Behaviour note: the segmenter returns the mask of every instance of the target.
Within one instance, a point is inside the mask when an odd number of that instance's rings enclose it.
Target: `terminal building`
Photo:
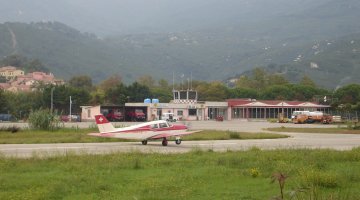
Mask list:
[[[311,102],[268,100],[242,99],[230,99],[224,102],[198,101],[198,94],[196,90],[173,90],[173,100],[167,103],[161,102],[157,99],[145,99],[144,102],[134,103],[127,103],[123,106],[82,106],[82,110],[81,119],[84,121],[93,121],[96,114],[105,114],[112,110],[116,110],[124,115],[123,120],[130,121],[129,117],[127,117],[127,113],[138,111],[143,113],[145,121],[149,121],[161,119],[164,113],[173,113],[179,120],[216,120],[220,115],[223,120],[236,120],[245,119],[249,120],[256,119],[264,119],[277,118],[280,113],[284,113],[284,116],[290,118],[293,111],[303,110],[328,112],[330,109],[330,105],[322,105],[317,103]]]

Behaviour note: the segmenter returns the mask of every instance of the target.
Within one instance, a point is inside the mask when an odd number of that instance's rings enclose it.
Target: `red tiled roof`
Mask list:
[[[327,105],[322,105],[315,102],[292,101],[272,100],[258,100],[260,101],[253,99],[230,99],[226,101],[228,101],[228,105],[231,107],[331,107]]]

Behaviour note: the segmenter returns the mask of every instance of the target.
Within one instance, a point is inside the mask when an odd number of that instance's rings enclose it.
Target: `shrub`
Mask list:
[[[60,119],[58,115],[53,113],[48,109],[39,109],[41,110],[33,111],[31,112],[28,119],[29,125],[30,127],[34,129],[47,130],[52,130],[56,129],[60,127]]]
[[[240,137],[239,133],[234,132],[230,132],[230,138],[233,139],[240,139]]]
[[[258,177],[260,174],[260,172],[258,168],[251,168],[250,171],[251,176],[254,178]]]
[[[338,179],[337,175],[332,172],[324,172],[319,170],[311,169],[301,169],[299,174],[303,182],[303,185],[308,186],[319,186],[329,188],[334,188],[338,186]]]
[[[278,121],[278,119],[276,118],[270,118],[272,119],[267,119],[268,122],[273,123],[277,123]]]

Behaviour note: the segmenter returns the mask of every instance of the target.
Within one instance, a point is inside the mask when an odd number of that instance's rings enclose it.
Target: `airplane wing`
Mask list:
[[[187,135],[198,132],[202,131],[200,130],[196,130],[198,131],[189,131],[181,133],[174,134],[164,133],[153,136],[148,138],[149,139],[156,139],[167,138],[176,136]]]

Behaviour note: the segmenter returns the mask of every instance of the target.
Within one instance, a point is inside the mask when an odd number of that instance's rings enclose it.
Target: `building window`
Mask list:
[[[177,113],[178,116],[183,116],[183,110],[178,110]]]
[[[189,109],[189,116],[196,116],[197,114],[197,109]]]
[[[89,109],[87,110],[88,118],[91,118],[91,110]]]

